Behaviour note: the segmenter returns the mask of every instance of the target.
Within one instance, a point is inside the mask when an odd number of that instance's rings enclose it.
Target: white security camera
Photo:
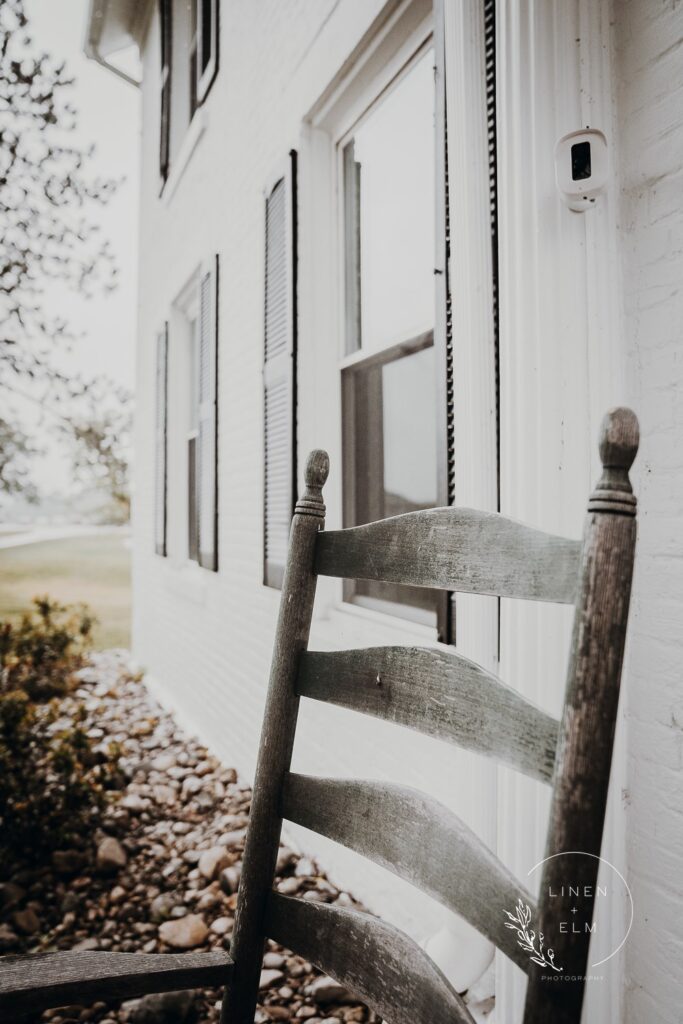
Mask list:
[[[608,175],[608,158],[607,141],[605,136],[600,130],[587,128],[582,130],[572,132],[559,139],[555,149],[555,159],[556,181],[561,198],[571,210],[578,212],[591,208],[599,195],[605,191]]]

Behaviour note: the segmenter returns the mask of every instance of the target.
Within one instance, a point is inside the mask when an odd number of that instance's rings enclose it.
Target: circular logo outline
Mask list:
[[[594,963],[590,964],[590,968],[595,968],[605,963],[614,957],[622,948],[626,942],[630,934],[634,919],[634,902],[630,888],[626,880],[619,870],[610,862],[607,859],[597,855],[583,851],[572,850],[570,851],[563,851],[549,856],[542,859],[527,872],[527,878],[542,865],[548,861],[563,856],[576,855],[589,856],[607,865],[620,878],[624,885],[630,904],[630,917],[628,926],[624,937],[621,942],[613,952],[606,957]]]

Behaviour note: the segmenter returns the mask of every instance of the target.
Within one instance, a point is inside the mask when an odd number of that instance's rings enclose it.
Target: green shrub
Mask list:
[[[81,844],[81,837],[87,834],[103,807],[110,766],[108,762],[99,763],[80,721],[55,729],[59,713],[58,701],[37,705],[23,693],[16,691],[0,696],[0,863],[18,861],[23,862],[39,860],[50,850]]]
[[[85,606],[66,606],[41,596],[33,601],[33,609],[22,616],[18,624],[6,621],[0,623],[0,693],[22,691],[37,702],[66,694],[72,685],[74,673],[83,664],[85,655],[91,644],[91,635],[95,621]]]
[[[84,706],[72,697],[67,703],[59,699],[74,687],[74,672],[83,665],[93,621],[85,608],[67,608],[45,598],[34,601],[35,610],[25,615],[17,627],[8,622],[0,623],[0,872],[5,865],[40,860],[52,850],[82,845],[103,807],[115,769],[116,754],[95,750],[84,728],[86,714]]]

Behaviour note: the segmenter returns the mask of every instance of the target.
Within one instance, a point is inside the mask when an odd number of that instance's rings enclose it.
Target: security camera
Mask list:
[[[608,177],[608,153],[606,136],[598,129],[587,129],[572,132],[559,139],[555,149],[555,164],[557,188],[562,199],[572,211],[581,212],[591,208],[599,195],[605,191]]]

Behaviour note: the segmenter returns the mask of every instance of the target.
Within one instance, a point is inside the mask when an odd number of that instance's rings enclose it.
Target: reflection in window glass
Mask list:
[[[346,303],[346,348],[349,353],[361,347],[373,351],[433,328],[434,318],[434,104],[433,51],[426,52],[387,95],[376,105],[355,132],[343,151]]]

